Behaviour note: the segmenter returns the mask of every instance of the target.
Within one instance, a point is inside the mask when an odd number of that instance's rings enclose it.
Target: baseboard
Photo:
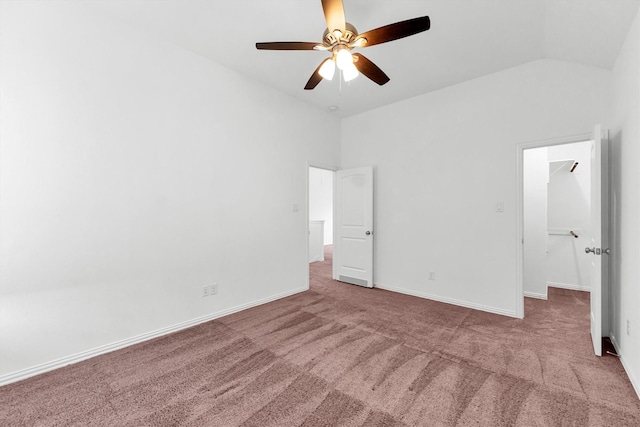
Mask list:
[[[163,328],[109,344],[88,350],[28,368],[0,376],[0,386],[6,385],[15,382],[69,365],[136,344],[155,338],[175,332],[231,314],[280,299],[302,292],[307,291],[309,287],[302,287],[248,303],[243,304]]]
[[[524,292],[524,296],[527,297],[545,300],[549,299],[547,298],[549,297],[545,294],[541,294],[525,291]]]
[[[547,282],[547,287],[561,288],[562,289],[574,290],[590,292],[590,287],[573,284],[568,284],[556,282]]]
[[[640,399],[640,383],[631,370],[624,356],[621,352],[618,344],[614,335],[610,333],[610,339],[618,355],[622,365],[639,399]]]
[[[513,317],[517,317],[516,312],[478,304],[470,303],[465,301],[447,298],[432,294],[391,286],[376,283],[373,287],[377,288],[400,293],[445,303],[483,311],[495,314]]]

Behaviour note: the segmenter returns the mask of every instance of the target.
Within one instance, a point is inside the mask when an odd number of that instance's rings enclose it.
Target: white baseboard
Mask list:
[[[487,312],[512,317],[517,317],[516,312],[501,309],[494,307],[481,305],[460,300],[443,297],[437,295],[391,286],[376,283],[373,287],[377,288],[387,290],[413,296],[450,304]]]
[[[547,288],[549,287],[565,289],[572,290],[585,291],[589,292],[589,287],[579,286],[581,285],[568,284],[556,282],[547,282]],[[527,297],[545,300],[548,300],[548,291],[544,294],[526,291],[524,291],[524,296]]]
[[[583,286],[575,284],[568,284],[556,282],[547,282],[547,287],[561,288],[562,289],[574,290],[590,292],[590,287],[586,286]]]
[[[0,386],[6,385],[15,382],[91,358],[100,355],[178,331],[203,323],[231,314],[280,299],[302,292],[307,291],[309,287],[302,287],[248,303],[243,304],[163,328],[109,344],[98,347],[24,369],[0,376]]]
[[[610,338],[613,345],[624,369],[639,399],[640,399],[640,383],[631,370],[623,354],[620,350],[620,348],[614,335],[610,333]]]
[[[524,296],[527,297],[545,300],[549,299],[547,298],[549,297],[545,294],[542,294],[525,291],[524,292]]]

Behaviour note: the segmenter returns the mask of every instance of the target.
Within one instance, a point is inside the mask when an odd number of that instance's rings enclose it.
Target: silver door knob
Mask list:
[[[610,249],[608,248],[604,249],[602,251],[603,254],[610,255]]]
[[[367,231],[364,233],[368,236],[371,235],[371,231]]]
[[[594,253],[595,255],[595,247],[593,248],[587,248],[589,247],[585,248],[585,253]]]

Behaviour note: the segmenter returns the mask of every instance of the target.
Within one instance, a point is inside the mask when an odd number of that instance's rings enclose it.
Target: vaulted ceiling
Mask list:
[[[344,117],[542,58],[557,59],[607,69],[612,67],[638,8],[640,0],[344,0],[345,18],[361,32],[399,21],[425,15],[431,18],[431,30],[407,38],[366,48],[363,52],[391,78],[389,84],[379,86],[362,76],[347,84],[335,78],[331,81],[322,81],[314,91],[304,91],[303,87],[317,66],[329,54],[316,51],[257,51],[255,42],[278,41],[297,41],[320,42],[326,25],[320,0],[89,0],[84,3],[95,11],[122,20],[151,35],[176,44],[324,110],[337,105],[335,114]]]

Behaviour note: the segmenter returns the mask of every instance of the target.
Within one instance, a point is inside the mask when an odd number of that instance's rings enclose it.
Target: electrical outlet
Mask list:
[[[626,321],[626,333],[629,337],[630,333],[630,322],[628,318]]]
[[[217,284],[213,284],[211,285],[206,285],[202,287],[202,297],[206,297],[217,294]]]
[[[435,280],[435,272],[429,272],[428,275],[428,280]]]

